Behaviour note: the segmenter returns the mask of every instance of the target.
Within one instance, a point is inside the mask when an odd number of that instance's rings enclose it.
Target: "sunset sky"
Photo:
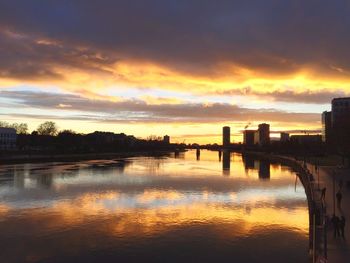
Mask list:
[[[1,0],[0,8],[0,120],[11,122],[27,122],[30,131],[46,120],[55,121],[60,129],[72,129],[78,132],[87,133],[95,130],[121,132],[139,137],[171,135],[173,142],[187,142],[212,143],[221,142],[221,128],[225,125],[231,126],[234,141],[241,141],[240,131],[250,122],[253,129],[261,122],[269,122],[273,131],[306,129],[317,130],[321,129],[320,112],[330,109],[330,102],[333,97],[350,96],[350,3],[346,1],[293,0],[289,1],[261,0],[252,1],[160,0],[156,1],[68,0],[55,1],[13,0]]]

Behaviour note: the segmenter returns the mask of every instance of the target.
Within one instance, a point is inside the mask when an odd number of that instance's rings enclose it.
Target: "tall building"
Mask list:
[[[259,124],[258,128],[259,136],[259,144],[263,146],[265,145],[269,145],[270,143],[270,125],[265,123],[261,123],[263,124]]]
[[[332,123],[332,112],[326,111],[325,110],[322,114],[322,141],[328,143],[332,142],[331,141]]]
[[[350,147],[350,96],[345,98],[336,98],[332,100],[332,112],[331,116],[332,128],[332,138],[334,138],[334,143],[340,148],[344,149]]]
[[[16,143],[17,137],[16,130],[12,128],[4,128],[0,127],[0,149],[2,150],[6,150],[15,149],[16,147]]]
[[[163,137],[163,142],[166,144],[170,144],[170,136],[166,135]]]
[[[254,145],[254,136],[255,130],[244,130],[243,136],[243,140],[245,145]]]
[[[254,133],[254,145],[259,145],[260,143],[260,135],[259,130],[256,130]]]
[[[226,126],[224,127],[223,128],[223,146],[225,147],[230,146],[230,127]]]

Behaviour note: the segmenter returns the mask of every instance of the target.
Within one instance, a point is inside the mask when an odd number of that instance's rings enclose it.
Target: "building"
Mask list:
[[[170,144],[170,136],[166,135],[163,137],[163,142],[166,144]]]
[[[254,142],[254,138],[255,130],[244,130],[243,137],[243,141],[245,145],[252,145],[256,144]]]
[[[12,128],[4,128],[0,127],[0,149],[3,150],[8,150],[15,149],[16,147],[16,143],[17,137],[16,130]]]
[[[288,142],[290,138],[290,137],[289,133],[283,132],[281,132],[280,135],[280,141],[283,142]]]
[[[226,126],[224,127],[223,128],[223,146],[225,147],[230,146],[230,127]]]
[[[259,145],[260,143],[260,134],[258,130],[257,130],[255,131],[254,132],[254,145]]]
[[[350,116],[350,97],[346,97],[348,98],[336,98],[332,100],[332,111],[331,116],[332,114],[331,120],[332,118],[332,127],[335,128],[341,127],[339,128],[349,127],[350,123],[349,124]]]
[[[328,143],[332,142],[331,141],[332,123],[332,112],[326,111],[325,110],[322,114],[322,141]]]
[[[270,125],[265,123],[261,123],[263,124],[259,124],[258,128],[259,136],[259,145],[265,146],[263,145],[269,145],[270,143]]]
[[[290,137],[290,141],[293,143],[302,144],[317,144],[322,142],[322,136],[320,135],[293,135]]]
[[[334,139],[334,143],[340,148],[348,148],[350,145],[350,97],[345,98],[336,98],[332,100],[332,111],[331,115],[332,129],[332,136]]]

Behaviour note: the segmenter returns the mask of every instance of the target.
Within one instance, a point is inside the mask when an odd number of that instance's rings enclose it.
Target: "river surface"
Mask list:
[[[198,161],[194,150],[177,156],[157,157],[138,157],[122,159],[85,161],[70,163],[66,162],[0,165],[0,262],[164,262],[292,262],[308,262],[308,212],[305,190],[291,168],[234,153],[224,155],[219,159],[218,152],[202,151]]]

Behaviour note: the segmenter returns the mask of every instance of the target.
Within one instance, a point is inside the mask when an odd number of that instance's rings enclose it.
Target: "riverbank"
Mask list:
[[[317,183],[321,189],[326,187],[325,204],[329,220],[334,214],[339,217],[344,216],[346,220],[345,231],[345,238],[339,237],[340,236],[334,237],[334,229],[331,223],[329,223],[327,234],[327,246],[328,262],[344,263],[349,262],[350,254],[350,244],[347,240],[350,236],[350,226],[349,228],[350,220],[350,169],[339,166],[317,166],[318,170],[314,164],[308,163],[307,165],[309,170],[313,172],[317,179]],[[337,207],[335,194],[340,191],[342,195],[341,207]]]
[[[70,162],[86,160],[101,159],[107,159],[124,158],[142,156],[166,156],[175,152],[173,151],[167,151],[143,151],[127,152],[105,153],[90,153],[68,154],[17,154],[4,156],[0,156],[0,164],[7,164],[28,163],[41,162],[57,162],[61,161],[66,162]]]

